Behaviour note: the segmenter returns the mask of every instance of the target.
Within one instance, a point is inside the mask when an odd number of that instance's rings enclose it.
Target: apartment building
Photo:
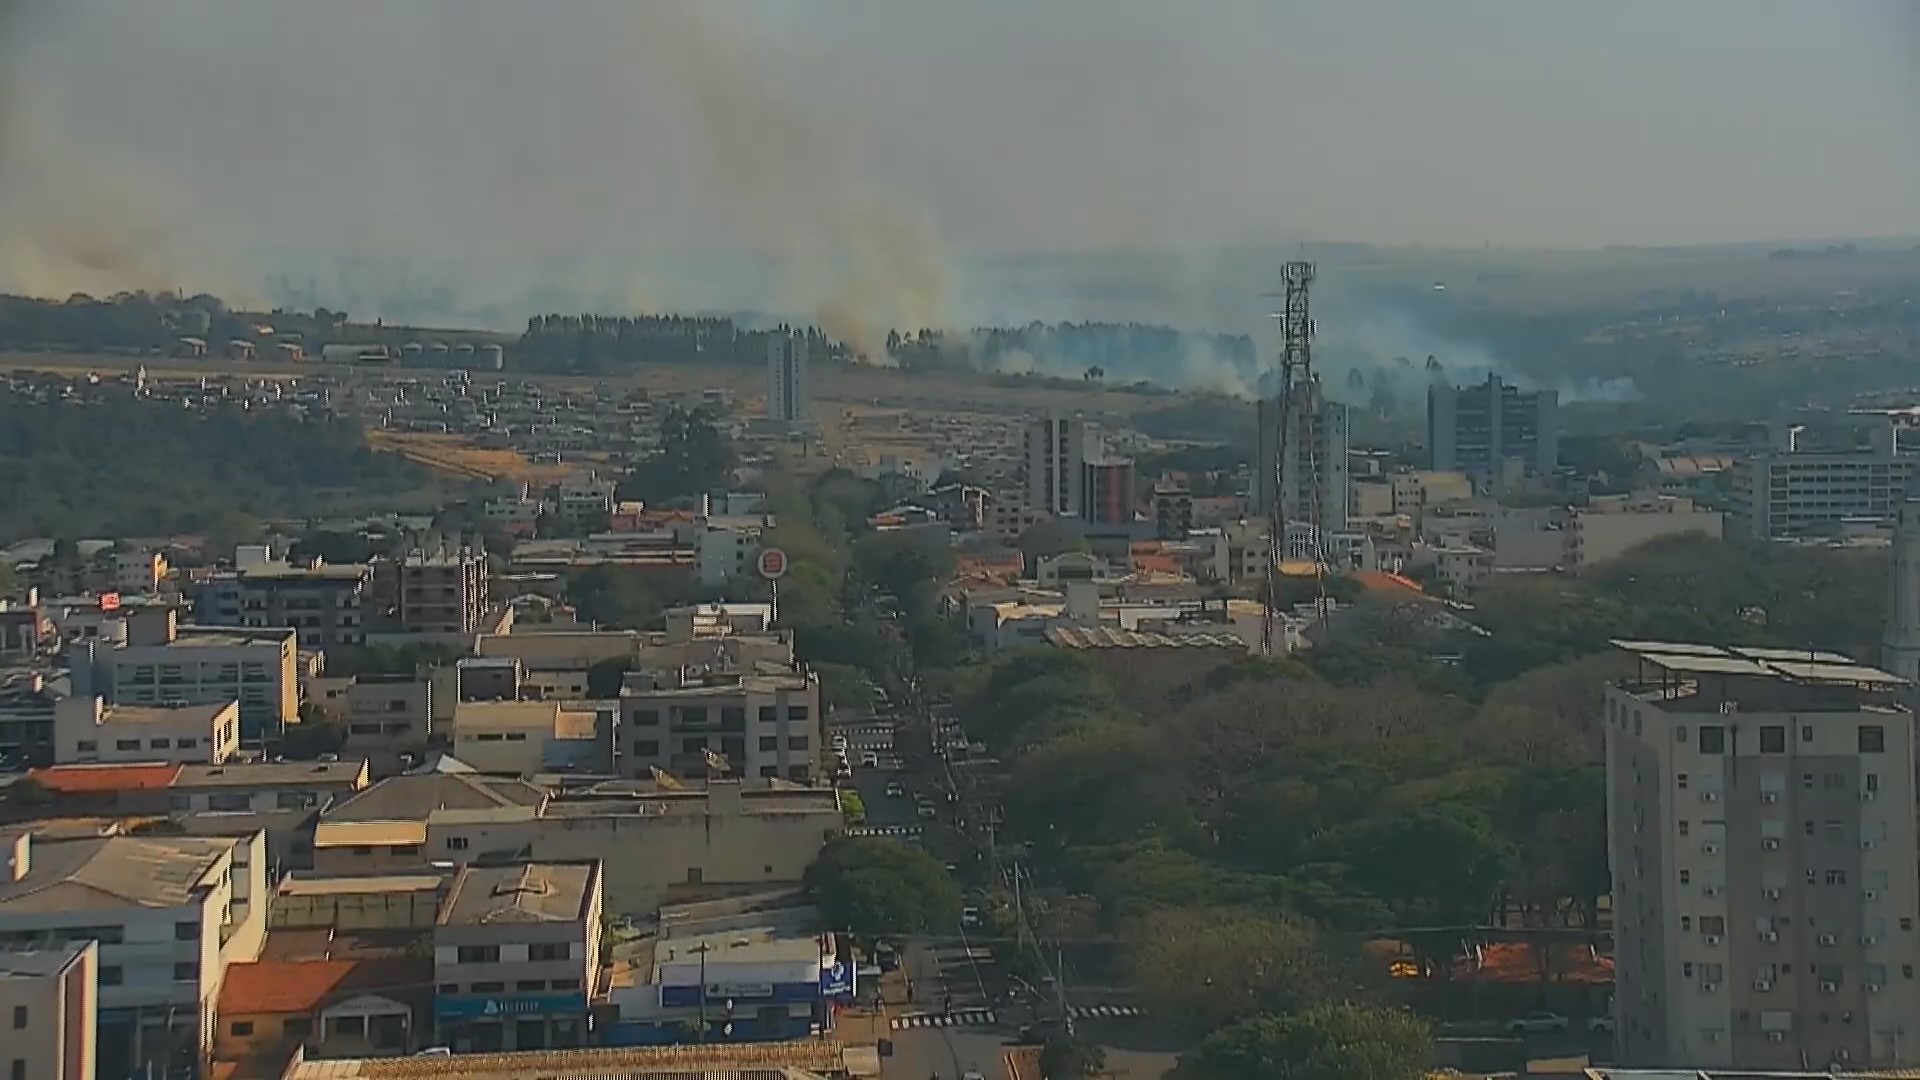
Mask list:
[[[96,1080],[96,1029],[98,1013],[98,946],[87,940],[25,951],[0,950],[0,1058],[0,1067],[9,1080]]]
[[[1913,715],[1898,702],[1905,681],[1828,652],[1617,641],[1636,669],[1605,692],[1608,830],[1615,926],[1617,1052],[1622,1064],[1757,1070],[1906,1067],[1920,1060],[1912,1018],[1920,1014],[1920,933],[1914,925],[1920,897],[1920,856],[1916,855]]]
[[[1103,457],[1103,443],[1096,427],[1079,419],[1048,414],[1028,422],[1024,434],[1026,503],[1037,510],[1059,517],[1081,517],[1087,508],[1085,462]]]
[[[69,651],[70,679],[74,697],[100,696],[110,704],[140,706],[212,705],[238,701],[241,740],[253,744],[280,736],[286,725],[297,722],[299,697],[296,636],[293,629],[180,626],[171,607],[152,606],[131,610],[124,618],[124,640],[101,638],[76,643]]]
[[[211,1050],[215,1005],[228,964],[256,958],[264,940],[267,902],[265,836],[257,833],[244,837],[116,836],[48,841],[19,830],[0,838],[8,853],[6,876],[0,878],[0,948],[48,948],[89,941],[98,942],[98,1076],[129,1076],[147,1069],[197,1069]]]
[[[452,726],[453,755],[482,773],[529,776],[545,772],[611,773],[613,768],[612,735],[612,706],[606,707],[605,723],[595,703],[543,701],[459,702]]]
[[[75,696],[60,700],[55,707],[56,762],[60,765],[106,763],[167,762],[219,765],[239,750],[241,722],[238,704],[231,700],[216,704],[186,704],[159,706],[108,704],[99,696]]]
[[[365,645],[373,574],[371,566],[360,564],[329,564],[317,558],[297,563],[258,563],[212,578],[195,597],[195,621],[206,625],[258,628],[288,628],[295,631],[299,649],[323,652]]]
[[[1087,459],[1082,466],[1083,475],[1081,489],[1084,493],[1083,518],[1089,522],[1106,525],[1129,525],[1135,520],[1135,465],[1131,458],[1108,455]]]
[[[1434,470],[1465,473],[1482,493],[1499,492],[1513,473],[1547,476],[1558,468],[1558,399],[1555,390],[1523,392],[1496,374],[1489,374],[1483,383],[1465,387],[1437,384],[1427,388],[1427,443]]]
[[[1317,379],[1298,387],[1288,400],[1293,414],[1285,418],[1286,440],[1281,439],[1282,406],[1279,399],[1261,399],[1256,406],[1256,450],[1252,465],[1254,475],[1249,485],[1253,514],[1270,516],[1278,499],[1287,521],[1306,522],[1329,534],[1345,530],[1350,500],[1349,407],[1326,398]],[[1280,469],[1284,464],[1286,488],[1279,491]]]
[[[589,1013],[600,970],[601,915],[604,901],[600,862],[527,862],[460,868],[452,881],[433,933],[435,994],[434,1011],[441,1041],[459,1052],[520,1051],[585,1046]]]
[[[703,517],[696,522],[697,571],[700,582],[707,585],[719,584],[737,577],[750,577],[757,573],[756,567],[763,531],[773,523],[771,517],[754,516],[741,518]]]
[[[412,552],[392,564],[396,578],[394,618],[406,632],[420,634],[471,634],[480,631],[488,605],[488,576],[486,555],[466,549],[458,551]]]
[[[50,680],[39,673],[29,673],[0,684],[0,764],[12,768],[52,765],[56,758],[55,707],[65,697],[66,679]]]
[[[409,674],[358,675],[338,698],[347,733],[342,752],[370,759],[381,772],[393,771],[405,753],[423,753],[434,733],[434,697],[432,680]]]
[[[819,678],[806,670],[790,670],[775,674],[662,672],[663,679],[648,689],[630,679],[619,700],[620,772],[627,777],[646,778],[654,767],[688,778],[708,776],[711,753],[724,757],[734,776],[757,778],[777,777],[805,783],[822,779]]]

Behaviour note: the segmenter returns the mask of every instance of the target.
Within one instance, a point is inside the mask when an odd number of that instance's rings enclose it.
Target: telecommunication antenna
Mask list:
[[[1324,561],[1321,528],[1319,444],[1319,394],[1312,366],[1313,323],[1310,312],[1310,288],[1316,274],[1312,262],[1296,261],[1283,265],[1282,310],[1275,315],[1282,322],[1282,342],[1276,407],[1273,464],[1273,495],[1270,501],[1269,540],[1261,639],[1262,655],[1275,656],[1279,614],[1279,579],[1281,562],[1286,553],[1286,538],[1290,504],[1288,459],[1293,450],[1293,432],[1296,422],[1301,427],[1300,460],[1293,464],[1301,473],[1305,515],[1319,593],[1317,612],[1323,616],[1325,607]]]

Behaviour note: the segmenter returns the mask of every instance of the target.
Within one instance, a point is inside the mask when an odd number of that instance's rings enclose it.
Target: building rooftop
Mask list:
[[[409,998],[419,997],[434,977],[431,958],[336,959],[309,961],[264,961],[229,964],[219,997],[220,1014],[305,1014],[362,994],[400,993]]]
[[[714,677],[713,681],[681,686],[639,690],[622,689],[622,697],[687,697],[718,696],[740,693],[768,693],[783,690],[805,689],[809,683],[808,676],[798,673],[782,673],[734,674],[730,673]]]
[[[846,1074],[847,1052],[837,1040],[821,1038],[785,1042],[605,1048],[399,1058],[295,1061],[284,1080],[429,1080],[435,1078],[470,1080],[522,1080],[533,1075],[546,1080],[817,1080],[825,1076]]]
[[[18,978],[23,979],[42,978],[58,974],[70,966],[79,955],[87,950],[90,943],[82,942],[55,948],[18,950],[0,950],[0,979]]]
[[[1768,678],[1813,686],[1852,687],[1864,689],[1891,689],[1908,684],[1905,679],[1835,653],[1812,650],[1792,650],[1626,640],[1614,640],[1610,643],[1637,658],[1643,665],[1674,673],[1726,675]]]
[[[163,789],[171,786],[184,767],[176,762],[128,765],[104,764],[64,765],[32,769],[27,775],[49,792],[64,795],[75,795],[127,791]]]
[[[425,874],[407,874],[316,877],[291,874],[280,882],[277,891],[282,896],[325,896],[415,892],[439,889],[447,881],[447,875],[435,873]]]
[[[330,762],[288,762],[232,763],[214,766],[190,765],[180,767],[173,787],[247,787],[251,786],[292,787],[320,783],[350,783],[365,775],[368,768],[367,759],[350,759]]]
[[[295,637],[297,632],[290,628],[213,627],[192,625],[182,625],[170,647],[193,648],[214,648],[256,645],[283,645]]]
[[[271,581],[317,581],[350,582],[357,581],[370,574],[370,567],[364,564],[324,564],[317,566],[302,566],[282,564],[246,568],[238,574],[243,582],[264,580]]]
[[[102,711],[102,723],[172,723],[183,722],[210,725],[229,709],[237,708],[237,703],[230,701],[225,703],[170,706],[156,706],[117,704],[105,706]]]
[[[219,838],[110,836],[103,838],[35,842],[31,845],[29,870],[24,881],[0,880],[0,914],[108,910],[132,906],[160,908],[180,906],[192,901],[204,878],[235,845],[232,839]]]
[[[1212,631],[1176,634],[1141,631],[1128,631],[1106,626],[1056,625],[1046,630],[1046,640],[1057,647],[1071,649],[1112,649],[1227,648],[1245,651],[1249,646],[1239,634],[1226,631]]]
[[[598,863],[524,863],[499,866],[466,866],[457,872],[437,922],[442,926],[473,926],[503,924],[570,922],[587,917],[591,889],[598,875]]]
[[[455,772],[437,772],[389,777],[327,811],[321,825],[337,822],[425,822],[432,813],[441,810],[480,810],[507,807],[537,807],[547,798],[544,791],[521,780]]]

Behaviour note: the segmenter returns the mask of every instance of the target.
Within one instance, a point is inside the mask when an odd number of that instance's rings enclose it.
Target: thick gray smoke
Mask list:
[[[816,321],[877,359],[885,328],[1133,318],[1243,333],[1259,329],[1263,280],[1302,238],[1473,246],[1633,243],[1920,232],[1907,178],[1920,173],[1907,71],[1882,15],[1818,4],[1752,21],[1744,0],[1537,8],[1392,0],[1354,6],[1219,0],[1195,7],[1148,0],[568,0],[557,5],[454,0],[196,0],[0,0],[0,288],[49,295],[158,287],[347,308],[356,316],[514,326],[539,311],[707,310]],[[1249,376],[1204,354],[1184,358],[1190,380],[1226,386]],[[1742,49],[1724,48],[1725,25],[1748,26]]]

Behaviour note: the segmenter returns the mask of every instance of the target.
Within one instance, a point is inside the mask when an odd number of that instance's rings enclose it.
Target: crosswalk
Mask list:
[[[881,837],[913,837],[923,835],[924,827],[917,824],[903,825],[850,826],[845,831],[845,835],[854,838]]]
[[[1126,1005],[1093,1005],[1089,1006],[1072,1006],[1071,1011],[1076,1018],[1096,1018],[1135,1017],[1144,1015],[1144,1010],[1136,1006]]]
[[[989,1026],[995,1023],[996,1015],[992,1009],[971,1009],[944,1013],[922,1013],[891,1017],[891,1029],[896,1030],[908,1030],[920,1028],[935,1028],[965,1026]]]

